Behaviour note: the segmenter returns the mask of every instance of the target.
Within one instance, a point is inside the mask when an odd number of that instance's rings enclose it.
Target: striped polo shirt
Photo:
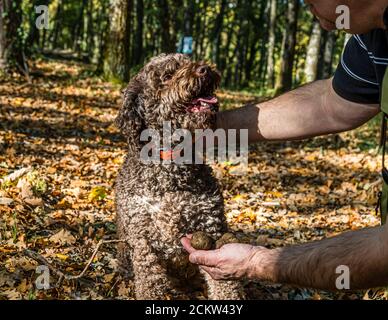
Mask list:
[[[372,104],[380,104],[381,90],[383,80],[388,63],[388,37],[386,31],[382,29],[376,29],[366,34],[360,35],[354,35],[348,42],[342,55],[341,60],[334,76],[333,83],[333,88],[337,94],[347,100],[359,103]]]

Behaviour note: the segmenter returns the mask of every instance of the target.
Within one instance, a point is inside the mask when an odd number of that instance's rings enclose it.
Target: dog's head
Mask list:
[[[206,129],[214,127],[215,114],[218,110],[218,102],[215,96],[215,91],[219,85],[221,77],[215,66],[202,62],[194,62],[187,56],[180,54],[163,54],[152,59],[130,82],[124,92],[124,102],[116,121],[118,127],[127,138],[130,144],[138,144],[142,130],[147,129],[162,130],[164,121],[170,121],[172,130],[179,129],[187,129],[193,132],[196,129]]]

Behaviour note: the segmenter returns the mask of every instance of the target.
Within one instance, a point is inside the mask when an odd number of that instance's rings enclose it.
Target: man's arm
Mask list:
[[[350,290],[363,289],[388,285],[388,226],[372,228],[352,232],[348,232],[336,237],[303,245],[270,250],[262,254],[258,251],[252,259],[252,274],[269,279],[275,282],[293,284],[300,286],[336,290],[336,280],[339,276],[336,272],[337,267],[343,265],[348,267],[350,272]]]
[[[217,124],[218,128],[229,129],[249,129],[249,142],[266,141],[274,141],[299,140],[316,136],[347,131],[356,128],[360,126],[368,121],[380,112],[378,105],[365,105],[347,101],[336,94],[332,86],[332,79],[317,81],[289,92],[272,100],[256,105],[249,105],[239,109],[219,113],[217,117]]]
[[[196,251],[190,245],[190,240],[186,238],[182,239],[183,245],[190,254],[190,261],[201,266],[205,270],[214,278],[218,280],[247,277],[253,279],[265,280],[280,283],[292,284],[298,286],[332,290],[336,290],[336,280],[340,275],[336,273],[337,266],[344,265],[350,268],[350,290],[362,289],[388,285],[388,225],[384,227],[379,227],[345,233],[339,236],[307,244],[270,250],[265,248],[241,244],[229,244],[215,251]]]

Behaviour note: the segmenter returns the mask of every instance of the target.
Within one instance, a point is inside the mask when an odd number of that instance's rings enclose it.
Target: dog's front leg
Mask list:
[[[168,294],[171,293],[173,286],[168,276],[166,268],[154,252],[146,239],[137,239],[136,244],[134,247],[133,256],[134,254],[133,265],[135,288],[136,299],[141,300],[162,300],[166,299]]]
[[[208,291],[208,300],[241,300],[245,299],[245,296],[241,282],[237,281],[218,281],[211,278],[205,271],[201,270],[206,282]]]

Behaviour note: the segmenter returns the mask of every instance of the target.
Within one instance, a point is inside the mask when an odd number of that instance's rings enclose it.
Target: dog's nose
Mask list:
[[[196,74],[199,76],[204,76],[208,74],[210,70],[209,66],[205,65],[203,65],[199,66],[196,70]]]

